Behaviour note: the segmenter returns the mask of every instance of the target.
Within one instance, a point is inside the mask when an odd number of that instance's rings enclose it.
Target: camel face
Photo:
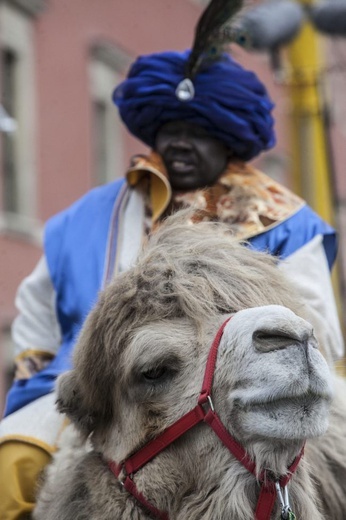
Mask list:
[[[330,371],[320,352],[310,324],[283,306],[270,305],[237,312],[226,326],[219,348],[213,386],[213,399],[215,408],[230,433],[247,445],[259,439],[271,439],[279,441],[302,441],[325,433],[328,426],[328,411],[332,396],[332,385]],[[130,451],[170,425],[195,406],[200,392],[208,353],[219,324],[210,325],[210,331],[200,345],[192,326],[182,318],[172,323],[163,321],[139,328],[133,335],[121,359],[121,379],[118,386],[123,390],[116,392],[120,412],[112,431],[116,431],[117,444],[120,449],[119,459]],[[115,445],[113,437],[109,447]]]

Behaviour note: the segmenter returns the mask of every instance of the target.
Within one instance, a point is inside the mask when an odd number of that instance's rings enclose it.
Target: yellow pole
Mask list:
[[[302,196],[317,213],[330,223],[334,223],[332,190],[331,189],[332,182],[326,142],[326,132],[323,114],[323,103],[320,90],[321,72],[323,64],[323,50],[317,34],[311,23],[306,22],[298,36],[290,46],[288,52],[288,56],[291,68],[291,77],[290,88],[292,104],[292,125],[293,181],[295,191]],[[314,0],[299,0],[303,5],[314,4]]]

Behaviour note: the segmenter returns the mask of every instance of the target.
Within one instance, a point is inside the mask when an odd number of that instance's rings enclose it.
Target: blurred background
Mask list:
[[[13,355],[10,332],[11,323],[16,314],[14,303],[16,289],[23,277],[30,273],[40,256],[43,225],[48,218],[71,203],[92,187],[123,176],[131,154],[145,152],[143,145],[127,134],[111,101],[112,90],[126,75],[129,65],[138,55],[170,49],[183,50],[191,45],[196,22],[207,0],[0,0],[0,93],[1,97],[0,116],[0,414],[3,408],[5,394],[12,377]],[[340,236],[339,262],[334,274],[334,287],[339,306],[341,323],[345,329],[343,308],[346,304],[346,137],[346,43],[343,26],[336,30],[335,20],[341,19],[336,9],[346,10],[346,0],[329,0],[334,17],[327,28],[323,26],[326,16],[325,12],[312,17],[313,0],[291,1],[286,15],[278,14],[276,19],[270,19],[273,9],[255,14],[263,25],[252,41],[245,42],[245,49],[237,45],[232,46],[234,56],[245,66],[254,70],[266,85],[275,103],[278,142],[275,148],[256,160],[255,165],[305,198],[316,211],[337,228]],[[256,0],[247,3],[249,10],[268,5]]]

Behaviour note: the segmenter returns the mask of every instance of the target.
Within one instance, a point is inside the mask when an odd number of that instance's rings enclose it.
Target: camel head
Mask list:
[[[118,277],[103,293],[88,319],[80,336],[74,359],[75,368],[60,378],[58,389],[60,410],[66,413],[80,431],[91,438],[94,448],[107,460],[124,460],[196,406],[212,341],[221,324],[229,317],[218,350],[212,388],[212,403],[228,432],[240,443],[255,462],[258,471],[265,468],[278,475],[284,474],[306,440],[323,434],[328,426],[328,411],[332,396],[331,374],[319,350],[312,327],[304,318],[304,308],[271,257],[255,252],[233,240],[221,224],[201,223],[191,226],[184,224],[176,216],[155,234],[134,268]],[[206,424],[200,423],[165,450],[138,473],[138,488],[163,510],[170,509],[173,518],[213,518],[212,514],[204,516],[207,507],[213,508],[214,489],[236,489],[242,477],[250,485],[250,476]],[[206,494],[202,509],[190,511],[189,497],[198,496],[197,489]],[[185,509],[181,516],[175,512],[181,507]]]

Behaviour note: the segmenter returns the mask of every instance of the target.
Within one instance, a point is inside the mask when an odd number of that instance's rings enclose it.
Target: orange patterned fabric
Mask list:
[[[28,349],[15,358],[15,373],[14,380],[28,379],[43,369],[54,359],[54,355],[49,352],[31,349]]]
[[[146,177],[150,186],[146,206],[147,216],[152,216],[154,225],[165,217],[181,208],[192,207],[196,209],[196,220],[217,220],[229,224],[234,234],[240,239],[247,239],[268,230],[296,213],[305,203],[302,199],[258,170],[240,161],[231,161],[226,170],[214,186],[189,192],[182,193],[172,192],[165,168],[159,156],[154,152],[148,156],[135,156],[127,176],[129,183],[134,186]]]

